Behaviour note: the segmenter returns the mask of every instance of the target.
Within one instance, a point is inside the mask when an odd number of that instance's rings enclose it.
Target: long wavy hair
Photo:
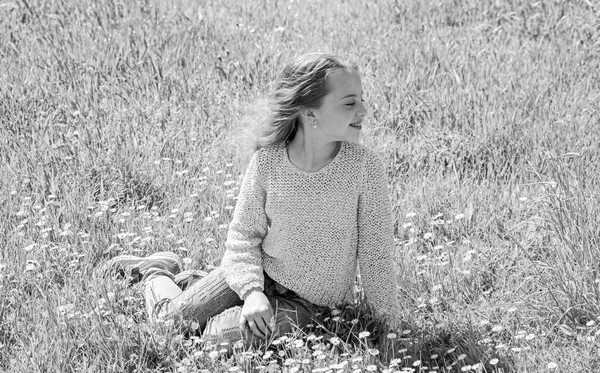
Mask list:
[[[271,98],[269,115],[258,135],[254,150],[292,140],[295,136],[300,124],[300,110],[310,108],[319,108],[325,96],[329,93],[331,88],[327,83],[327,78],[332,72],[342,69],[358,69],[355,64],[349,63],[334,55],[323,53],[309,53],[298,57],[286,65],[276,83],[274,92]]]

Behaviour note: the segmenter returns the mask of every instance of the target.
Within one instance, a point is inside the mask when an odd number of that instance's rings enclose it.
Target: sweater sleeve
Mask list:
[[[266,191],[264,187],[259,168],[260,151],[254,154],[246,170],[236,204],[232,220],[230,224],[225,245],[226,250],[221,263],[225,273],[225,278],[231,289],[237,293],[243,301],[246,298],[248,291],[254,288],[264,289],[264,280],[262,260],[262,241],[267,231],[267,218],[265,212],[265,205]]]
[[[398,325],[399,310],[397,286],[394,264],[395,249],[393,235],[393,226],[391,208],[385,171],[382,163],[375,154],[369,152],[366,156],[364,176],[364,187],[359,197],[358,214],[358,258],[362,284],[367,301],[379,319],[382,319],[392,327]]]

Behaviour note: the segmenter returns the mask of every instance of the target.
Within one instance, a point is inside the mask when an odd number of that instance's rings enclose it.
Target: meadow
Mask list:
[[[439,0],[221,1],[87,0],[0,0],[0,371],[13,372],[523,372],[600,372],[600,2],[592,0]],[[94,269],[118,254],[144,255],[169,249],[184,257],[188,269],[218,266],[229,222],[262,107],[278,72],[291,57],[310,51],[333,52],[356,62],[360,67],[369,112],[362,142],[376,150],[387,166],[395,222],[397,278],[402,304],[403,327],[388,336],[394,347],[392,359],[382,359],[356,320],[333,316],[331,328],[351,329],[344,337],[331,340],[312,334],[282,338],[270,350],[225,352],[227,346],[208,346],[194,332],[194,323],[182,328],[147,321],[140,287],[96,277]]]

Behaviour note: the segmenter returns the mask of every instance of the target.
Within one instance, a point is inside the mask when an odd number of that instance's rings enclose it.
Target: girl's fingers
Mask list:
[[[257,324],[253,321],[248,321],[248,325],[253,334],[258,337],[262,339],[265,339],[266,337],[260,330],[257,326]]]
[[[265,338],[270,332],[270,330],[267,323],[265,321],[264,317],[260,316],[258,316],[256,320],[256,322],[257,326],[263,335],[262,339],[263,338]]]

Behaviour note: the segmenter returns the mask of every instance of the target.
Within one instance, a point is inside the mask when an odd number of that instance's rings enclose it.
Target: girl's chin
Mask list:
[[[358,141],[360,135],[360,131],[353,130],[354,133],[352,133],[347,136],[345,141],[351,142],[355,142]]]

